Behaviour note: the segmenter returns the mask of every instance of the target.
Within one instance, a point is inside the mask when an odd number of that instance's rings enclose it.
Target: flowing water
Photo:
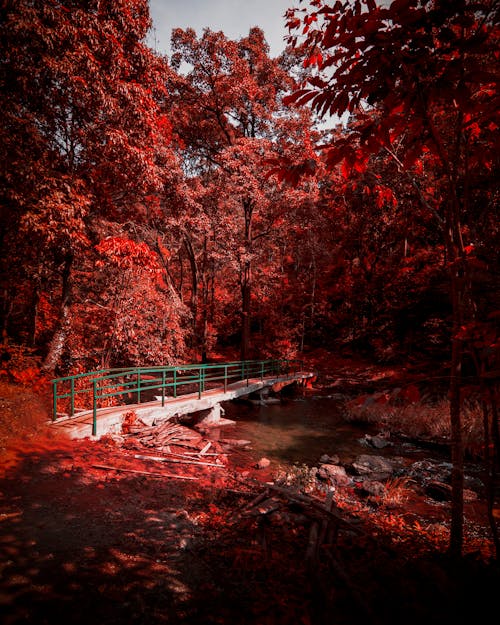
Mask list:
[[[265,456],[274,464],[289,466],[296,463],[314,466],[323,454],[338,455],[341,463],[351,462],[358,454],[367,453],[366,447],[358,441],[368,432],[373,433],[367,425],[360,426],[344,421],[341,412],[341,402],[331,398],[317,398],[299,399],[285,399],[281,403],[262,406],[241,402],[224,402],[225,417],[234,420],[236,424],[213,429],[209,435],[214,439],[241,439],[252,441],[247,453],[253,461]]]

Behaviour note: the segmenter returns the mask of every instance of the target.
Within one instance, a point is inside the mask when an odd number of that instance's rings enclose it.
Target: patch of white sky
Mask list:
[[[215,31],[222,31],[228,38],[237,40],[248,35],[250,28],[257,26],[263,30],[272,56],[278,56],[286,46],[285,38],[288,33],[286,26],[285,14],[288,8],[298,6],[298,0],[149,0],[150,12],[153,23],[153,28],[148,37],[148,45],[160,53],[170,55],[170,39],[172,30],[176,28],[193,28],[200,37],[205,27]]]

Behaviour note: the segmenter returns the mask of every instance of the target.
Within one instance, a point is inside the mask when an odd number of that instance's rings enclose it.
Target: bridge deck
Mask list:
[[[314,373],[306,372],[298,372],[284,376],[272,376],[238,381],[227,385],[226,392],[223,386],[207,390],[202,393],[200,398],[198,392],[181,395],[177,397],[166,397],[163,407],[161,400],[103,408],[97,409],[97,438],[109,433],[120,431],[125,414],[133,411],[143,422],[150,424],[176,416],[194,413],[212,408],[221,402],[230,400],[256,392],[266,387],[282,387],[297,381],[313,377]],[[93,417],[93,410],[80,412],[72,417],[61,418],[51,422],[51,427],[72,439],[92,437]]]

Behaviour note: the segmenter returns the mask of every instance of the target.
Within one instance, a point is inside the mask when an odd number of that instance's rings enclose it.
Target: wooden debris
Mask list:
[[[236,447],[243,447],[247,446],[251,444],[251,441],[242,439],[220,439],[219,443]]]
[[[310,544],[308,556],[316,553],[320,542],[335,539],[340,529],[359,534],[365,533],[361,528],[356,526],[354,521],[347,520],[338,512],[332,510],[334,504],[332,498],[328,498],[326,502],[271,484],[267,484],[265,489],[243,508],[236,516],[253,516],[261,514],[268,515],[277,510],[280,506],[273,507],[279,498],[273,498],[271,506],[270,495],[273,492],[288,503],[293,502],[301,504],[304,514],[317,526],[311,529]]]
[[[207,443],[200,452],[200,455],[205,455],[208,450],[209,450],[211,446],[211,442],[209,440]]]
[[[302,503],[311,508],[315,513],[321,517],[326,517],[337,523],[338,527],[351,531],[358,534],[363,534],[365,533],[361,528],[356,526],[353,522],[346,519],[339,513],[335,512],[329,508],[333,505],[330,501],[327,508],[325,508],[324,502],[312,498],[299,493],[295,493],[287,489],[273,485],[267,485],[268,489],[277,493],[286,498]]]
[[[182,457],[189,456],[200,456],[200,452],[198,451],[187,451],[182,454]],[[202,456],[205,457],[215,457],[223,456],[227,455],[223,453],[219,453],[213,452],[215,453],[206,453]],[[179,455],[172,452],[172,456]]]
[[[201,466],[213,467],[220,468],[225,468],[224,465],[216,463],[210,463],[193,460],[175,458],[171,458],[155,456],[148,456],[136,454],[135,453],[134,458],[139,459],[156,461],[161,462],[165,462],[185,464],[191,464]]]
[[[105,465],[92,465],[93,468],[105,470],[110,470],[120,472],[127,472],[136,474],[140,475],[156,477],[165,478],[170,478],[186,480],[198,480],[198,478],[193,476],[188,476],[173,474],[161,473],[157,473],[137,470],[120,467]]]
[[[254,508],[269,496],[269,492],[267,488],[259,494],[241,510],[241,514],[244,514],[248,512]]]
[[[200,434],[185,426],[167,421],[158,425],[146,426],[139,426],[135,423],[129,427],[125,435],[126,439],[135,441],[146,447],[151,447],[158,451],[165,453],[170,453],[170,445],[178,445],[197,448],[197,445],[202,438]]]

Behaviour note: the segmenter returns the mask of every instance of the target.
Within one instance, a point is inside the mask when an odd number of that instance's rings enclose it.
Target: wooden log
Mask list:
[[[227,454],[214,452],[212,453],[206,453],[205,452],[204,457],[216,457],[221,455],[225,455]],[[199,452],[188,451],[184,452],[183,457],[186,456],[199,456],[200,452]]]

